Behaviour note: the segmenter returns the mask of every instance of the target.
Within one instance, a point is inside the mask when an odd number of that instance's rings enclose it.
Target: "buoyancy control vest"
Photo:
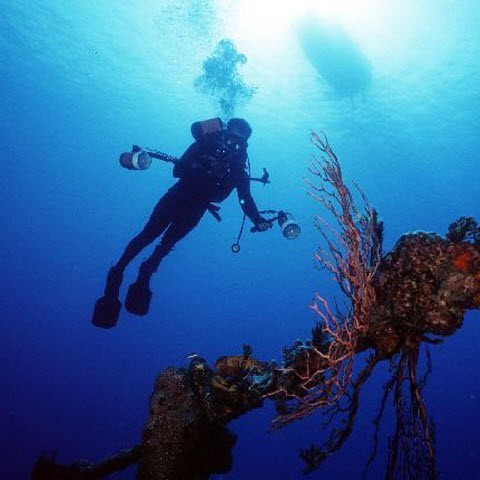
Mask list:
[[[245,140],[229,131],[224,129],[220,119],[217,118],[201,122],[195,122],[191,128],[192,134],[196,141],[184,154],[174,169],[174,176],[182,179],[191,187],[202,192],[213,201],[223,201],[238,184],[248,176],[246,172],[246,152],[247,144]]]

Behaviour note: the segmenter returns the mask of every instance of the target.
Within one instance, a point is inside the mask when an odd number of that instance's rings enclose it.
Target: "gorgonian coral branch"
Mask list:
[[[366,197],[357,185],[356,188],[362,198],[362,210],[356,206],[351,192],[344,182],[341,166],[326,137],[322,138],[316,133],[312,131],[312,142],[322,154],[321,158],[314,158],[310,171],[315,177],[314,181],[307,181],[312,190],[308,193],[326,208],[332,215],[336,225],[332,226],[323,217],[317,216],[317,227],[325,240],[328,248],[319,247],[315,256],[320,265],[333,273],[337,282],[351,304],[352,309],[335,323],[329,313],[328,317],[334,325],[338,323],[350,331],[349,338],[363,336],[367,333],[372,306],[375,302],[375,295],[373,281],[381,256],[382,224],[378,222],[376,211],[370,206]]]
[[[303,358],[297,357],[283,368],[283,373],[290,373],[294,376],[296,388],[293,392],[285,388],[285,396],[296,400],[296,405],[276,420],[276,425],[281,425],[305,416],[319,408],[334,405],[346,392],[352,381],[354,355],[362,338],[366,338],[375,298],[373,281],[381,256],[381,241],[382,225],[378,221],[376,211],[370,207],[367,199],[357,186],[362,202],[361,210],[357,207],[350,189],[345,184],[340,164],[326,137],[322,138],[313,131],[310,138],[321,154],[320,158],[315,158],[310,169],[314,179],[307,182],[311,189],[309,194],[329,211],[333,218],[335,226],[317,215],[317,226],[327,246],[318,248],[315,257],[321,267],[331,271],[347,301],[344,312],[332,310],[324,296],[316,293],[312,309],[319,318],[318,327],[326,341],[319,345],[314,342],[306,348]]]

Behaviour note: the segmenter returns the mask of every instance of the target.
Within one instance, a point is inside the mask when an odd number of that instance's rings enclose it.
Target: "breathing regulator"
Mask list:
[[[150,168],[152,164],[152,159],[156,159],[175,164],[179,162],[179,159],[166,153],[133,145],[131,151],[121,153],[119,160],[121,166],[130,170],[146,170]],[[264,210],[259,212],[260,214],[275,215],[271,218],[265,219],[271,226],[277,221],[281,233],[285,238],[290,240],[295,239],[300,235],[301,229],[291,213],[281,210]],[[231,247],[231,251],[237,254],[240,250],[240,240],[243,233],[246,217],[244,213],[239,233],[235,242]],[[249,177],[249,181],[260,182],[264,186],[268,183],[270,183],[268,171],[263,167],[263,173],[261,177]],[[255,226],[249,230],[253,233],[259,230]],[[248,172],[251,170],[248,162]],[[214,216],[219,219],[218,213]],[[217,211],[218,207],[214,209]]]

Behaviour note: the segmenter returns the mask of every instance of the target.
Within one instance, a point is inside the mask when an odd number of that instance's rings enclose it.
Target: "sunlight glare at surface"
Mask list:
[[[391,28],[401,23],[406,12],[400,13],[397,1],[387,2],[376,0],[241,0],[234,10],[230,10],[229,27],[230,34],[236,38],[241,38],[247,43],[257,43],[262,42],[262,49],[269,45],[274,49],[282,46],[287,40],[292,29],[299,20],[307,15],[314,15],[329,23],[340,26],[357,40],[362,43],[378,44]],[[408,28],[408,23],[403,22],[403,29]]]

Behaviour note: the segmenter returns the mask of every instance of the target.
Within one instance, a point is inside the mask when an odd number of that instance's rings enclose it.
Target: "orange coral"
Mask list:
[[[470,267],[471,262],[473,257],[472,256],[471,252],[467,251],[463,251],[463,252],[457,255],[454,259],[454,264],[456,269],[460,271],[467,271]]]

